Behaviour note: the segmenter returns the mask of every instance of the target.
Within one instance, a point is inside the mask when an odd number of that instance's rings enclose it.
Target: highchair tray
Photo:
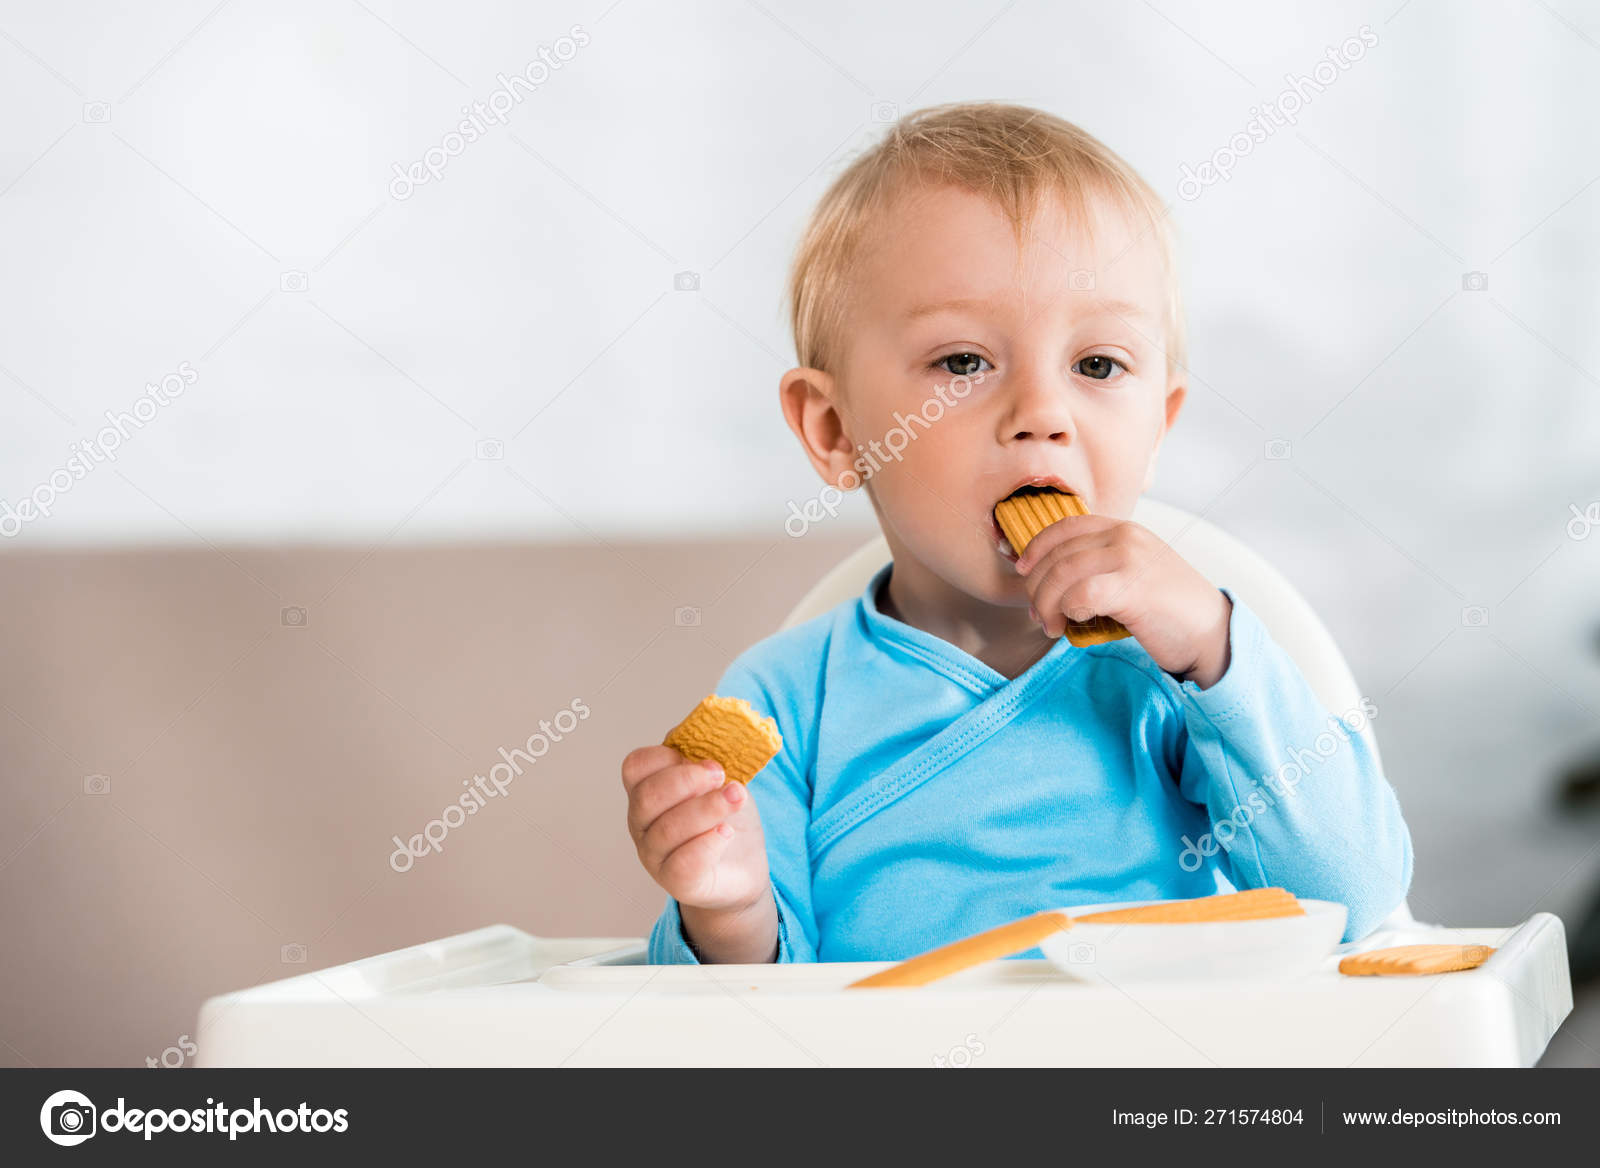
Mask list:
[[[1532,1066],[1573,1005],[1561,920],[1542,912],[1516,927],[1459,929],[1417,924],[1381,930],[1339,949],[1311,974],[1280,980],[1147,982],[1113,985],[1078,978],[1042,960],[999,960],[918,988],[844,989],[887,962],[774,965],[660,966],[644,964],[644,942],[634,938],[540,938],[502,924],[210,999],[200,1009],[197,1066]],[[1337,972],[1338,959],[1354,951],[1422,943],[1494,946],[1496,951],[1477,969],[1438,975],[1357,978]]]

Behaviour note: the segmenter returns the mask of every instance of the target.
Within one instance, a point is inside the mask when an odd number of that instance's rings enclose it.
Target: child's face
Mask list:
[[[1107,203],[1096,204],[1086,232],[1055,199],[1042,206],[1019,254],[1011,226],[997,206],[960,188],[916,190],[888,216],[855,283],[841,364],[830,393],[845,430],[818,462],[831,482],[879,443],[866,484],[899,568],[926,571],[962,593],[991,604],[1026,606],[1023,581],[1000,549],[991,510],[1000,499],[1031,479],[1051,482],[1080,496],[1092,512],[1125,519],[1152,477],[1157,450],[1184,397],[1180,377],[1169,377],[1164,348],[1166,278],[1157,244],[1147,232],[1142,238]]]

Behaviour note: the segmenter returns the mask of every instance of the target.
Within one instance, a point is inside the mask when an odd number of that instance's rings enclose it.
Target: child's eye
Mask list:
[[[1103,355],[1091,355],[1080,360],[1074,367],[1074,371],[1091,378],[1099,380],[1107,380],[1112,378],[1114,369],[1120,369],[1124,374],[1128,370],[1119,360]]]
[[[979,373],[979,364],[987,364],[986,360],[980,356],[969,352],[961,352],[936,359],[930,368],[938,369],[956,376],[969,377]]]

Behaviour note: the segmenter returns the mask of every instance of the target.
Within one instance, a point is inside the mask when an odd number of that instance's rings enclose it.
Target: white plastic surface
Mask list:
[[[200,1010],[197,1066],[708,1066],[731,1065],[876,1066],[1529,1066],[1537,1060],[1573,1004],[1560,919],[1542,912],[1513,928],[1449,928],[1410,924],[1340,947],[1305,976],[1267,981],[1173,981],[1120,985],[1086,983],[1038,959],[996,961],[926,987],[846,991],[845,985],[888,963],[696,966],[645,966],[639,939],[541,939],[504,925],[210,999]],[[1339,975],[1336,960],[1349,951],[1428,942],[1497,946],[1490,960],[1476,970],[1403,979]]]
[[[1338,945],[1348,917],[1345,904],[1300,897],[1302,915],[1248,920],[1153,924],[1104,923],[1074,920],[1071,928],[1045,938],[1039,946],[1045,957],[1061,970],[1082,979],[1116,985],[1154,981],[1255,981],[1299,978],[1316,969]],[[1063,907],[1069,917],[1153,904],[1173,904],[1182,902],[1145,900]]]

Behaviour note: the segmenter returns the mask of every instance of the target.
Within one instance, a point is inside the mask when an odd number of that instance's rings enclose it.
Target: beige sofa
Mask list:
[[[546,935],[642,935],[664,900],[638,866],[624,823],[619,761],[628,748],[658,739],[705,692],[736,653],[773,630],[814,581],[871,533],[845,531],[702,543],[475,546],[191,547],[97,551],[8,549],[0,557],[0,911],[7,926],[0,964],[0,1065],[175,1065],[194,1057],[196,1008],[207,996],[498,922]],[[491,802],[400,873],[393,836],[408,840],[489,769],[577,699],[591,712]]]

